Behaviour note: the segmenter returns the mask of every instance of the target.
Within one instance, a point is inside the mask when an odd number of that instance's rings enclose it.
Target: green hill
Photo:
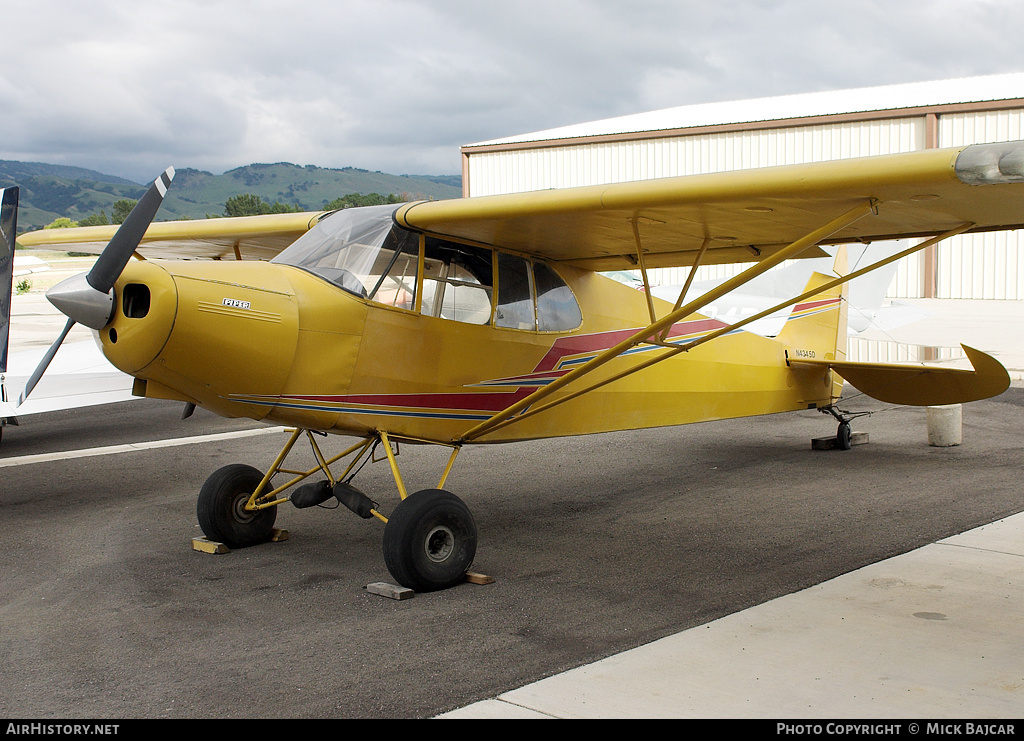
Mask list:
[[[158,221],[223,215],[228,198],[245,193],[256,194],[269,203],[279,202],[306,210],[316,210],[333,200],[352,193],[401,196],[405,200],[457,198],[461,196],[461,178],[457,176],[437,176],[395,175],[352,168],[334,169],[279,163],[247,165],[219,175],[188,168],[179,169],[157,217]],[[19,231],[38,229],[62,216],[76,221],[102,211],[110,218],[113,204],[120,199],[139,199],[147,187],[121,178],[81,168],[35,163],[0,161],[0,187],[20,186]]]

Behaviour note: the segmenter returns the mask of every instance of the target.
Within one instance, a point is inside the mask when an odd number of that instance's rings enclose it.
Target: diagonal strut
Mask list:
[[[794,257],[870,213],[877,212],[878,201],[872,198],[851,209],[842,215],[729,280],[695,300],[675,310],[585,363],[468,430],[456,442],[468,442],[480,437],[539,401],[612,360],[631,348],[645,342],[662,331],[666,330],[679,320],[781,263]]]

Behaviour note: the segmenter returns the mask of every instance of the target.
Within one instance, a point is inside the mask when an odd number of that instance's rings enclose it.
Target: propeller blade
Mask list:
[[[78,322],[98,331],[108,322],[112,313],[112,288],[138,246],[161,205],[175,173],[173,167],[169,167],[151,185],[115,233],[88,273],[72,277],[49,289],[46,294],[48,299],[69,318],[61,334],[48,350],[31,376],[17,403],[21,405],[33,390],[71,329]]]
[[[24,402],[35,387],[53,358],[63,341],[75,324],[74,319],[69,319],[60,335],[47,351],[28,380],[24,389],[19,397],[18,403],[19,407]]]
[[[107,324],[112,315],[113,303],[112,288],[139,244],[161,204],[174,174],[173,168],[168,168],[150,187],[115,233],[88,273],[73,276],[50,288],[46,294],[47,299],[67,317],[98,331]]]
[[[105,294],[111,289],[139,244],[158,210],[175,174],[173,167],[169,167],[154,182],[132,210],[101,254],[87,275],[87,283],[98,291]]]

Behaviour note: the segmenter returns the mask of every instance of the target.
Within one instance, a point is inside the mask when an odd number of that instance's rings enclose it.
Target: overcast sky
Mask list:
[[[690,104],[1024,71],[1024,3],[1019,0],[607,0],[277,0],[164,0],[157,2],[110,0],[0,0],[3,51],[0,69],[0,159],[77,165],[146,182],[168,165],[220,172],[255,162],[286,162],[332,167],[352,166],[398,174],[455,174],[460,172],[460,145],[582,122]]]

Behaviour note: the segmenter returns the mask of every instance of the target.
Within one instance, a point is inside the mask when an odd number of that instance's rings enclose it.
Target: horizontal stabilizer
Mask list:
[[[962,346],[974,370],[944,367],[908,364],[888,364],[819,360],[790,360],[790,365],[795,367],[806,366],[826,367],[832,369],[860,391],[880,401],[912,406],[933,406],[962,403],[986,399],[1003,393],[1010,385],[1009,374],[999,361],[987,354],[967,346]]]

